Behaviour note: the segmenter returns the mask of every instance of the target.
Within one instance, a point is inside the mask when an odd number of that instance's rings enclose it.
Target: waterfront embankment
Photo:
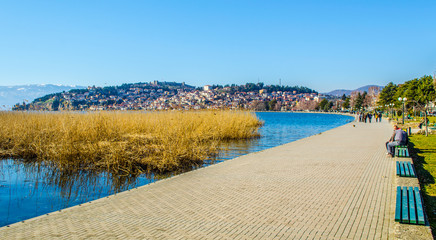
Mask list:
[[[183,174],[129,191],[15,224],[0,229],[0,239],[86,239],[90,238],[99,239],[365,239],[385,239],[404,238],[408,236],[404,229],[410,226],[394,222],[396,185],[395,168],[395,159],[386,157],[384,144],[393,131],[387,122],[369,124],[354,122],[326,132],[284,145],[244,156]],[[413,236],[423,239],[431,239],[431,234],[428,226],[413,226]]]

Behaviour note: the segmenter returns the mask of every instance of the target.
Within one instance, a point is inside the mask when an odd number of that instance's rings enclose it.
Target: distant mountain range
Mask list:
[[[71,86],[64,85],[44,84],[32,84],[28,85],[6,86],[0,86],[0,110],[10,110],[15,104],[20,103],[26,102],[28,103],[32,102],[35,98],[39,98],[48,94],[59,92],[68,91],[72,89],[82,89],[88,87],[71,85]]]
[[[368,92],[369,88],[374,87],[379,87],[381,90],[383,87],[384,86],[372,85],[367,85],[354,90],[348,90],[342,89],[334,90],[330,92],[326,93],[324,93],[325,95],[338,96],[343,96],[345,94],[347,96],[349,96],[352,92],[357,91],[364,92],[364,91]]]

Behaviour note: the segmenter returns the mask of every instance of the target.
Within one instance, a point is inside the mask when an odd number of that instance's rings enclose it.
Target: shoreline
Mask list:
[[[269,141],[268,139],[265,143],[265,140],[258,140],[262,142],[255,142],[251,143],[254,145],[248,147],[247,149],[234,149],[233,152],[226,153],[225,151],[220,152],[224,155],[221,155],[219,159],[216,159],[217,162],[224,161],[228,161],[238,157],[242,156],[241,154],[245,155],[263,151],[272,148],[295,141],[301,140],[301,138],[296,140],[292,140],[287,141],[287,138],[280,139],[278,142],[277,141],[274,147],[270,147],[266,148],[264,147],[273,144],[268,142]],[[310,133],[314,131],[302,128],[301,127],[302,132],[306,132],[311,134],[305,137],[308,137],[320,134],[320,132],[318,132]],[[343,119],[343,125],[348,124],[350,120],[345,119],[347,118],[337,117],[330,117],[333,119]],[[99,194],[99,198],[104,198],[111,195],[102,194]],[[35,185],[39,185],[41,183],[35,182],[33,180],[29,181]],[[309,117],[299,116],[298,119],[302,118],[304,119],[308,119],[312,117]],[[143,184],[139,184],[134,187],[134,188],[141,187],[139,186],[144,186]],[[133,188],[128,188],[121,190],[123,191],[127,191]],[[268,114],[270,113],[268,112],[261,112],[264,113],[268,113],[265,115],[269,116],[273,116]],[[168,174],[172,176],[179,175],[180,173],[178,174]],[[55,211],[58,211],[58,208],[51,208]],[[242,152],[238,154],[237,152],[243,150],[243,154]],[[204,167],[199,167],[195,169],[200,169]],[[157,177],[157,182],[160,178],[161,177]],[[151,181],[155,182],[156,181],[152,179],[149,181]],[[95,201],[97,199],[89,198],[94,200],[91,201]],[[333,129],[336,128],[332,124]],[[103,189],[103,193],[107,190]],[[21,221],[24,219],[19,219],[17,220]],[[231,158],[226,157],[231,155]],[[70,201],[67,199],[65,199],[65,201]],[[287,142],[283,142],[283,139],[286,141]],[[322,119],[319,116],[318,119]],[[37,204],[40,205],[44,203],[42,203]],[[41,214],[45,214],[43,211]],[[331,130],[332,129],[328,129],[327,131]],[[109,180],[103,180],[106,181],[111,181]],[[99,184],[97,187],[100,188]],[[206,163],[207,164],[208,163],[204,161],[204,163]],[[317,121],[321,121],[319,120],[314,120]],[[282,114],[286,114],[288,113],[284,113]],[[281,116],[285,116],[287,115],[283,115]],[[276,144],[280,143],[280,145]],[[22,170],[18,170],[16,171],[20,171]],[[82,203],[78,203],[76,204],[80,204]],[[59,208],[59,210],[63,210],[61,209]],[[270,112],[273,114],[275,113]],[[116,193],[119,194],[120,192]],[[138,177],[141,178],[141,176]],[[23,220],[26,221],[26,219]],[[338,127],[340,126],[335,126]],[[245,152],[248,151],[247,153]],[[36,191],[35,194],[37,193]],[[53,194],[56,195],[58,194]]]
[[[243,236],[255,239],[274,238],[280,239],[323,238],[339,239],[344,238],[395,238],[397,230],[403,226],[393,220],[393,211],[395,203],[395,173],[393,161],[385,156],[384,141],[390,136],[391,130],[387,122],[367,124],[357,122],[348,124],[296,141],[189,172],[99,200],[12,225],[7,228],[0,228],[0,237],[11,238],[19,236],[23,238],[31,236],[39,238],[61,237],[69,238],[91,236],[99,238],[111,238],[115,236],[127,238],[190,239],[219,238],[235,238]],[[428,227],[418,226],[425,232]]]

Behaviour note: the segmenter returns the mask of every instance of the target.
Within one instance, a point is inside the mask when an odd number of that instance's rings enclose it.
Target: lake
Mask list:
[[[83,203],[148,184],[157,180],[172,176],[178,173],[171,173],[163,175],[146,174],[134,177],[126,176],[114,176],[104,173],[82,172],[74,175],[55,171],[46,166],[25,162],[18,160],[7,159],[0,161],[0,227],[48,213]],[[205,166],[237,157],[242,155],[267,149],[314,135],[345,124],[354,120],[354,117],[332,114],[306,113],[259,112],[255,114],[266,124],[260,129],[261,137],[257,139],[229,142],[221,146],[222,150],[218,155],[205,161]]]

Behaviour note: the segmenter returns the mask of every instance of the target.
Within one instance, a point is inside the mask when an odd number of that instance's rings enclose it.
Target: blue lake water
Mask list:
[[[42,166],[17,160],[0,160],[0,227],[62,209],[100,198],[119,192],[138,187],[172,175],[171,173],[165,176],[143,175],[134,178],[109,176],[103,173],[98,174],[88,172],[72,175],[59,173]],[[287,143],[326,131],[355,120],[349,116],[329,114],[302,113],[262,112],[256,114],[265,124],[260,130],[261,138],[245,141],[235,141],[222,146],[223,150],[214,159],[205,162],[220,162],[253,152],[259,151]]]

